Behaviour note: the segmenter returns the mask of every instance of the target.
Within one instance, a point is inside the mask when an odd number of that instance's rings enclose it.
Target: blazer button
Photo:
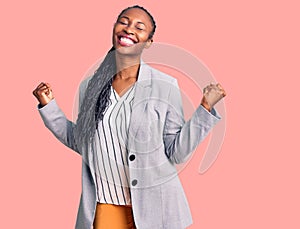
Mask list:
[[[135,160],[135,155],[133,154],[129,156],[130,161],[131,161]]]
[[[135,178],[133,181],[132,179],[132,184],[133,186],[137,185],[137,180]]]

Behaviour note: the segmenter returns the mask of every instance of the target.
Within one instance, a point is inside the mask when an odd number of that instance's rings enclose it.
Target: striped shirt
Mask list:
[[[111,85],[111,90],[110,99],[111,103],[104,112],[103,120],[99,121],[95,136],[96,150],[94,158],[97,192],[97,201],[101,203],[106,203],[120,205],[131,205],[131,200],[129,186],[128,153],[126,148],[127,142],[127,134],[131,113],[134,94],[135,84],[134,84],[120,97]]]

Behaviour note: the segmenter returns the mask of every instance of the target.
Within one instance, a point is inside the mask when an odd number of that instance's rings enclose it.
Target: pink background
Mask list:
[[[194,223],[190,228],[214,229],[225,228],[237,229],[244,228],[300,228],[299,214],[300,210],[299,157],[298,135],[300,110],[297,106],[299,67],[300,40],[299,31],[299,5],[296,0],[274,1],[165,1],[161,3],[150,1],[123,1],[118,3],[95,1],[30,1],[3,1],[0,8],[1,48],[1,116],[0,215],[0,228],[74,228],[81,189],[81,158],[56,140],[44,126],[36,108],[37,102],[31,92],[42,80],[51,83],[59,105],[68,117],[72,120],[73,103],[78,86],[84,74],[111,46],[111,32],[113,23],[117,15],[124,7],[137,3],[147,8],[154,16],[157,22],[155,41],[177,45],[189,51],[203,61],[226,90],[228,95],[225,100],[227,115],[225,140],[217,161],[203,176],[198,173],[199,163],[207,144],[200,145],[192,160],[180,174],[192,212]]]

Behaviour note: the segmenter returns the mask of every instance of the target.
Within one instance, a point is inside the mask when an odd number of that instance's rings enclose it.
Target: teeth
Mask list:
[[[120,40],[125,43],[128,44],[134,44],[134,42],[130,39],[123,37],[121,37]]]

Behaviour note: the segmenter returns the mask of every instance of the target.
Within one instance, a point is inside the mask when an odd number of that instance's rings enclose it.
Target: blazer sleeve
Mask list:
[[[210,112],[205,109],[202,105],[199,105],[189,120],[185,122],[182,102],[181,93],[176,79],[171,87],[168,99],[169,103],[164,126],[163,135],[164,144],[165,148],[165,152],[168,158],[173,162],[177,164],[185,162],[188,158],[188,157],[195,149],[200,142],[203,141],[210,131],[216,124],[221,118],[217,112],[214,108]]]
[[[67,119],[65,115],[58,105],[55,98],[54,98],[46,105],[42,107],[38,106],[38,110],[45,125],[54,135],[58,140],[71,149],[80,154],[81,154],[78,149],[75,139],[74,134],[74,130],[76,125],[77,124]],[[79,91],[79,106],[78,111],[80,108],[81,103],[82,105],[83,96],[86,89],[87,83],[87,79],[80,84]]]
[[[52,99],[49,103],[41,108],[37,108],[45,125],[54,135],[59,141],[76,152],[80,154],[77,147],[74,136],[74,129],[76,125],[76,124],[66,118],[65,114],[62,111],[58,105],[55,99]]]

